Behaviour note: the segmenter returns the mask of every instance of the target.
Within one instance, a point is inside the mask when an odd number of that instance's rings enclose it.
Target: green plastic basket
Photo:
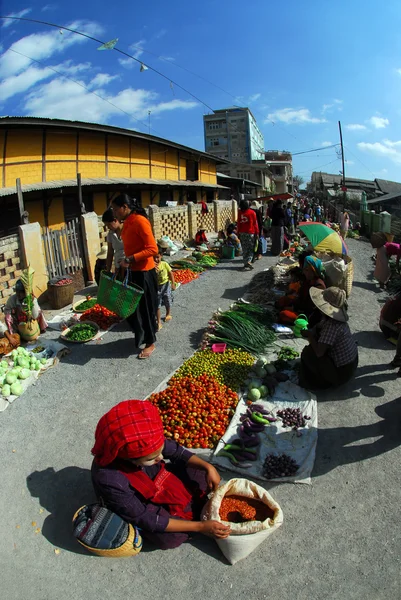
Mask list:
[[[101,273],[97,298],[98,304],[114,312],[123,319],[125,319],[134,313],[138,306],[144,292],[139,286],[128,282],[128,272],[123,282],[117,280],[115,276],[111,276],[103,272]]]

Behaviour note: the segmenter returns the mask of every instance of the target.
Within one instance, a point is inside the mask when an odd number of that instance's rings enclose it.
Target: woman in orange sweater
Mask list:
[[[148,359],[155,349],[157,325],[158,291],[158,285],[154,257],[158,252],[157,246],[150,223],[147,217],[145,210],[140,207],[137,202],[126,194],[121,194],[112,201],[113,212],[116,218],[123,222],[121,237],[123,242],[125,257],[119,266],[129,269],[129,282],[137,285],[143,289],[144,293],[137,309],[127,320],[134,333],[137,348],[144,344],[145,346],[137,357],[141,359]]]

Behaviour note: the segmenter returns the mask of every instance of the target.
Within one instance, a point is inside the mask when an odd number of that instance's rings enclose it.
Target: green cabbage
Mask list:
[[[269,390],[268,390],[267,386],[263,385],[259,387],[259,390],[261,397],[264,397],[268,395],[269,394]]]
[[[7,385],[3,385],[2,390],[2,395],[5,396],[10,396],[11,394],[10,385],[6,384]]]
[[[19,379],[24,380],[31,376],[31,371],[28,369],[21,369],[21,370],[19,374]]]
[[[23,393],[23,389],[21,384],[20,382],[16,382],[12,384],[10,390],[12,395],[19,396]]]
[[[16,375],[11,372],[9,372],[6,376],[6,380],[7,384],[11,385],[15,383],[17,379]]]
[[[254,388],[256,389],[251,389],[248,393],[248,399],[252,401],[256,401],[260,399],[261,395],[259,389],[258,389]]]
[[[30,364],[28,359],[22,356],[21,355],[18,359],[18,365],[23,368],[25,369],[29,368],[29,364]]]

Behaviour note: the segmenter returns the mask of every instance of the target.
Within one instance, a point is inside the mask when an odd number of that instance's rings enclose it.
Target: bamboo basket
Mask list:
[[[142,538],[137,530],[132,525],[128,523],[129,533],[125,542],[120,547],[111,549],[99,549],[88,546],[76,538],[78,543],[79,543],[89,551],[99,556],[113,558],[128,557],[138,555],[142,548]],[[85,508],[85,504],[75,512],[72,520],[73,525],[81,510]]]

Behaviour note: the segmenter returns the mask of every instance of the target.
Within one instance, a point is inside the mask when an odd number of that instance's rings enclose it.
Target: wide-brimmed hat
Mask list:
[[[253,208],[260,209],[261,205],[260,203],[256,201],[252,201],[251,206]]]
[[[97,253],[97,258],[101,260],[107,258],[107,246],[102,246],[100,252]]]
[[[310,287],[310,297],[317,308],[324,314],[329,317],[341,322],[345,322],[348,321],[346,292],[337,287],[330,287],[324,290],[321,290],[315,287]]]
[[[160,239],[157,243],[158,247],[162,249],[167,249],[169,248],[169,244],[164,240]]]

